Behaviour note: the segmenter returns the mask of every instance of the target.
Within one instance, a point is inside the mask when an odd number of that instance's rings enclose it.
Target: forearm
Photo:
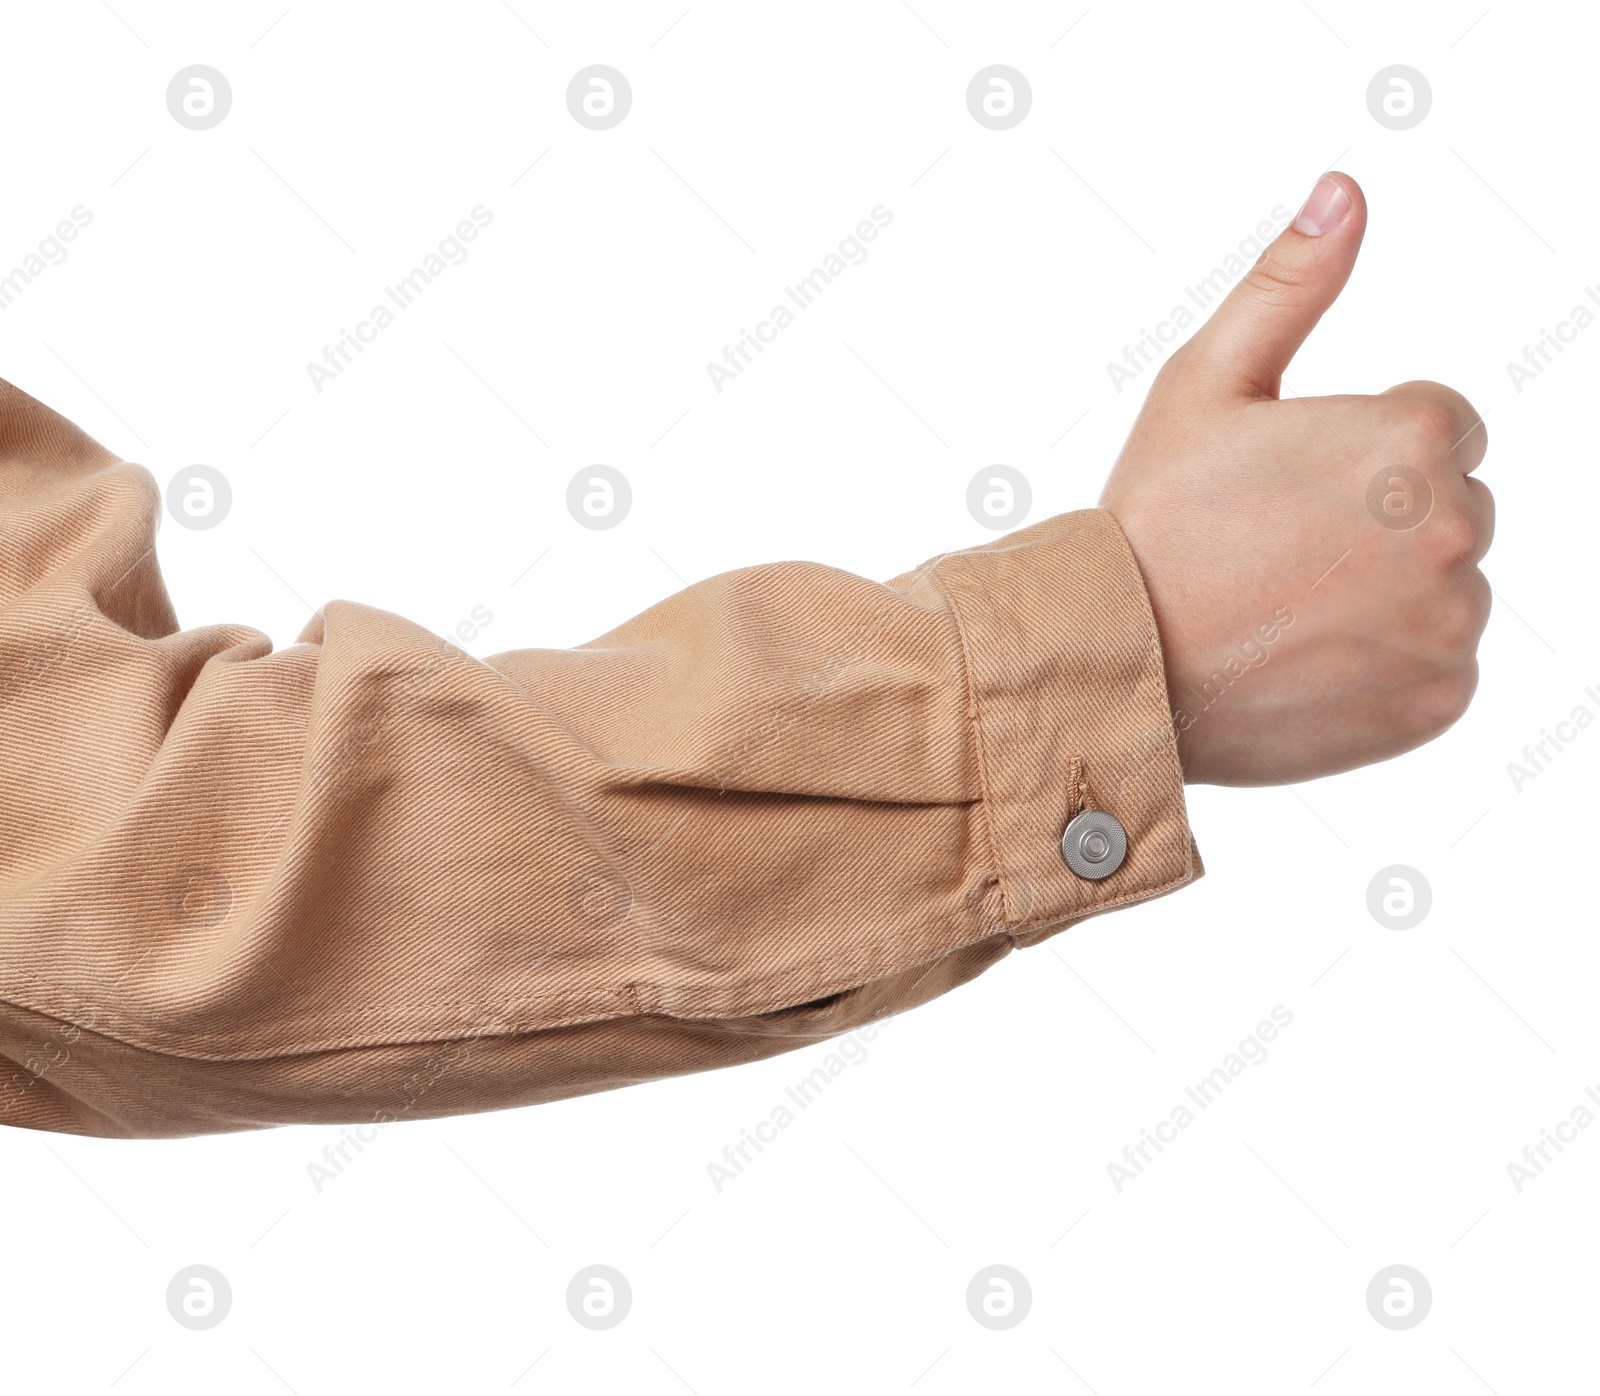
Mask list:
[[[1074,919],[1180,886],[1199,871],[1185,820],[1159,647],[1139,576],[1115,522],[1100,510],[1062,517],[880,585],[812,564],[782,563],[706,580],[576,651],[518,651],[480,663],[399,617],[335,602],[285,651],[242,626],[178,633],[151,551],[159,501],[150,477],[43,419],[8,442],[0,506],[10,565],[0,602],[0,1051],[18,1066],[0,1097],[0,1122],[109,1134],[178,1134],[291,1121],[420,1116],[527,1103],[770,1054],[922,1002]],[[1126,863],[1103,881],[1074,876],[1058,840],[1085,800],[1115,814],[1129,836]]]

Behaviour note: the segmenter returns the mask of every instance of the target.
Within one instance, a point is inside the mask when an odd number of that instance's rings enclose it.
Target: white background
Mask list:
[[[4,268],[82,203],[93,224],[0,315],[0,371],[160,477],[204,461],[231,480],[233,512],[211,532],[164,527],[160,555],[184,624],[246,620],[287,644],[323,600],[353,597],[448,631],[480,605],[494,614],[471,652],[580,643],[695,579],[748,563],[804,556],[882,579],[988,535],[966,512],[967,480],[1002,461],[1031,480],[1034,518],[1092,504],[1144,390],[1114,391],[1105,368],[1280,203],[1292,211],[1330,162],[1363,182],[1372,220],[1353,281],[1287,376],[1292,393],[1370,392],[1419,376],[1457,386],[1486,414],[1501,531],[1486,568],[1498,595],[1473,710],[1432,747],[1379,767],[1294,789],[1191,792],[1207,878],[1177,896],[1084,924],[882,1030],[865,1057],[720,1194],[706,1171],[826,1050],[536,1109],[393,1128],[319,1194],[306,1171],[337,1131],[304,1129],[149,1145],[0,1133],[7,1201],[0,1297],[6,1387],[26,1391],[818,1391],[1368,1392],[1573,1391],[1591,1368],[1600,1127],[1586,1131],[1518,1194],[1505,1168],[1600,1083],[1590,859],[1599,728],[1516,793],[1505,766],[1600,683],[1594,631],[1592,410],[1600,327],[1518,394],[1505,367],[1597,284],[1593,6],[1430,3],[1038,4],[582,5],[170,4],[6,4]],[[456,265],[320,395],[304,367],[480,203],[494,220]],[[880,203],[894,223],[747,372],[718,395],[704,367]],[[1119,1195],[1105,1168],[1280,1003],[1295,1015],[1268,1055]],[[630,478],[633,513],[608,533],[581,529],[564,508],[568,478],[598,462]],[[591,1333],[567,1314],[567,1281],[595,1261],[628,1275],[634,1307],[619,1328]],[[219,1328],[190,1333],[167,1315],[168,1280],[197,1261],[229,1277],[234,1307]],[[587,131],[567,113],[567,81],[592,62],[626,74],[634,106],[612,131]],[[168,79],[194,62],[225,73],[234,105],[214,130],[188,131],[167,113]],[[1034,105],[1015,129],[987,131],[966,110],[968,79],[995,62],[1027,75]],[[967,1282],[992,1262],[1023,1271],[1034,1297],[1021,1325],[995,1333],[968,1316]],[[1368,1280],[1398,1262],[1429,1277],[1433,1308],[1417,1328],[1390,1332],[1367,1312]],[[1427,75],[1434,106],[1414,130],[1389,131],[1368,114],[1367,82],[1395,62]],[[1367,882],[1390,863],[1419,868],[1434,890],[1423,924],[1396,932],[1368,915]]]

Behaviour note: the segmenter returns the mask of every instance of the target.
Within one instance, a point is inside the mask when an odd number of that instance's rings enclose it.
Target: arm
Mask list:
[[[0,1059],[0,1123],[109,1135],[174,1135],[302,1121],[388,1121],[531,1103],[770,1055],[924,1002],[1078,919],[1182,887],[1201,871],[1182,805],[1183,778],[1241,783],[1301,779],[1392,755],[1448,727],[1470,698],[1488,588],[1477,568],[1493,527],[1487,492],[1467,476],[1483,455],[1483,427],[1457,393],[1413,383],[1376,397],[1277,401],[1283,368],[1347,279],[1365,224],[1359,189],[1342,176],[1323,186],[1202,331],[1166,364],[1095,510],[1062,516],[972,550],[940,556],[884,586],[806,563],[755,568],[704,581],[576,651],[520,651],[480,663],[396,616],[332,602],[288,650],[241,626],[179,632],[153,557],[159,500],[153,481],[17,390],[0,386]],[[1116,817],[1128,851],[1108,877],[1080,877],[1062,860],[1062,830],[1090,807]],[[1394,520],[1381,512],[1398,462],[1425,482],[1427,507]]]
[[[1116,523],[1100,510],[1063,516],[968,553],[945,555],[883,586],[812,564],[777,564],[706,580],[579,650],[511,652],[482,664],[398,617],[336,601],[286,650],[239,626],[179,632],[152,552],[161,499],[146,470],[117,460],[43,406],[8,386],[0,403],[0,524],[6,541],[0,607],[0,1051],[14,1065],[0,1099],[4,1123],[113,1135],[169,1135],[301,1121],[402,1118],[523,1104],[776,1053],[922,1002],[1075,919],[1178,887],[1196,875],[1156,633],[1137,569]],[[1108,879],[1081,880],[1063,864],[1058,839],[1087,798],[1105,803],[1128,830],[1127,861]]]

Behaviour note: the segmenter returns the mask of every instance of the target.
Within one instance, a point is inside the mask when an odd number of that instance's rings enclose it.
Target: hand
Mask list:
[[[1493,503],[1487,487],[1469,476],[1486,452],[1483,421],[1461,394],[1433,382],[1407,382],[1379,395],[1278,399],[1282,373],[1350,276],[1366,225],[1365,201],[1354,179],[1330,173],[1318,183],[1302,210],[1198,332],[1164,364],[1105,486],[1100,503],[1119,520],[1143,572],[1161,639],[1185,780],[1240,785],[1300,781],[1391,757],[1440,735],[1464,713],[1477,683],[1476,646],[1487,620],[1491,590],[1477,566],[1493,537]]]

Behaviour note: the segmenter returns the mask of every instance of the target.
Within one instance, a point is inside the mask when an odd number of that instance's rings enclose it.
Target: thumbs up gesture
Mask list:
[[[1495,521],[1490,491],[1472,476],[1488,445],[1483,420],[1462,395],[1436,382],[1406,382],[1376,396],[1282,397],[1283,374],[1351,274],[1367,223],[1363,192],[1350,176],[1332,172],[1319,181],[1299,213],[1201,328],[1161,368],[1099,501],[1120,521],[1145,578],[1163,647],[1169,693],[1186,781],[1239,785],[1300,781],[1391,757],[1436,737],[1463,715],[1477,684],[1476,646],[1489,614],[1490,589],[1478,566],[1489,546]]]

